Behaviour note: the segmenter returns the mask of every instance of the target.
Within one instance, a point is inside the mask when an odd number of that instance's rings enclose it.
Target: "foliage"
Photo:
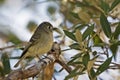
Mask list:
[[[90,80],[97,80],[97,76],[98,78],[100,74],[109,69],[115,69],[117,66],[117,69],[119,69],[119,65],[115,64],[115,62],[113,66],[110,65],[113,64],[112,59],[116,60],[116,56],[118,51],[118,47],[120,44],[119,36],[120,32],[120,19],[118,14],[113,15],[118,5],[120,5],[120,0],[58,0],[60,1],[55,0],[56,2],[59,6],[59,13],[63,15],[64,19],[63,23],[61,25],[65,35],[63,36],[65,36],[63,40],[65,42],[65,37],[67,37],[73,42],[69,44],[69,50],[72,50],[73,49],[78,51],[78,53],[72,57],[71,56],[71,60],[67,63],[69,66],[75,67],[65,79],[66,80],[73,78],[75,80],[77,80],[79,75],[87,74],[88,75]],[[1,76],[3,77],[11,71],[9,60],[10,60],[8,56],[5,52],[5,55],[2,55],[0,63],[0,78]],[[12,33],[11,32],[7,34],[7,38],[8,42],[11,42],[16,45],[22,42],[19,38]],[[55,6],[51,6],[53,5],[49,6],[48,7],[48,15],[54,17],[56,10]],[[31,32],[32,31],[36,24],[34,21],[31,21],[28,25],[27,29],[28,28]],[[119,20],[116,22],[110,22],[108,19],[108,17]],[[53,29],[60,34],[62,33],[56,28]],[[100,59],[103,55],[106,56],[105,60]],[[67,25],[67,23],[71,23],[73,25]],[[103,50],[100,52],[97,50],[99,49]],[[48,2],[51,1],[53,0],[48,0]],[[92,49],[96,48],[95,49],[95,50]],[[66,46],[65,44],[63,45]]]
[[[118,29],[120,26],[120,22],[109,22],[107,18],[108,16],[110,17],[114,17],[112,16],[111,16],[111,12],[115,10],[114,9],[120,2],[120,0],[113,0],[109,1],[105,0],[87,0],[79,1],[75,0],[77,1],[70,1],[64,2],[64,5],[61,1],[61,5],[63,6],[61,9],[62,14],[64,14],[65,18],[65,20],[67,20],[73,24],[72,28],[68,28],[64,30],[65,35],[70,38],[74,42],[68,46],[72,49],[78,50],[80,52],[70,59],[72,60],[68,62],[69,65],[76,66],[74,70],[64,79],[68,80],[70,78],[74,78],[78,75],[81,75],[87,72],[90,79],[91,80],[96,80],[97,78],[100,74],[108,69],[111,69],[110,65],[112,60],[112,59],[116,59],[117,52],[120,40],[118,39],[119,35],[120,29]],[[96,61],[99,61],[100,57],[101,55],[102,57],[102,52],[98,52],[97,50],[93,51],[92,49],[97,47],[99,49],[104,49],[108,50],[105,52],[105,51],[103,52],[105,56],[106,55],[107,58],[100,64],[99,64],[98,68],[94,67],[97,65]],[[112,24],[117,24],[113,26],[115,27],[115,28],[114,32]],[[106,39],[102,39],[106,37],[108,40],[107,42]],[[120,19],[117,17],[116,15],[116,19]],[[112,53],[112,56],[110,56],[110,53]],[[101,36],[101,33],[105,33],[103,34]],[[80,25],[80,26],[77,25],[81,24]],[[81,27],[82,25],[82,29]],[[87,25],[84,25],[85,24]]]

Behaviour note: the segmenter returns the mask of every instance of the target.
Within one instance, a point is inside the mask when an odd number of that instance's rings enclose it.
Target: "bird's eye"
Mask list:
[[[52,30],[52,27],[50,26],[48,26],[48,29]]]

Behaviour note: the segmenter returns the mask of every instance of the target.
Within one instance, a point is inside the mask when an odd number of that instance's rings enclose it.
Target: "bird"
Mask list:
[[[53,42],[53,25],[51,23],[47,22],[42,22],[36,29],[28,43],[25,47],[23,51],[21,57],[20,55],[20,59],[14,66],[14,67],[18,67],[18,66],[21,62],[21,61],[27,57],[31,56],[32,57],[38,56],[39,55],[40,56],[46,53],[52,48]]]

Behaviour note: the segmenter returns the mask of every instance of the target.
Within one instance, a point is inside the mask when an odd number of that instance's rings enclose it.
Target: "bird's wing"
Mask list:
[[[31,47],[32,43],[30,41],[24,49],[21,56],[20,57],[20,58],[24,56],[27,51],[28,51],[29,47]]]
[[[38,27],[35,31],[30,40],[30,42],[34,43],[37,39],[38,40],[39,37],[40,39],[41,33],[41,29]]]
[[[37,41],[39,37],[40,39],[41,34],[40,33],[40,29],[38,27],[32,36],[28,44],[23,51],[22,56],[21,54],[20,58],[25,55],[25,54],[31,46],[36,44],[38,41]]]

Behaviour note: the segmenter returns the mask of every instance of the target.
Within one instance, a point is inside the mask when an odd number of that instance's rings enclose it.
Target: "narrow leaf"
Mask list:
[[[70,12],[71,15],[77,19],[80,19],[78,15],[78,13]]]
[[[80,30],[77,29],[75,33],[75,36],[79,44],[80,49],[84,48],[81,46],[83,46],[82,41],[82,35],[80,31]]]
[[[80,50],[80,47],[78,43],[74,43],[69,46],[72,50],[73,49]]]
[[[66,35],[71,39],[75,41],[76,41],[75,35],[73,33],[66,30],[63,30],[65,34]]]
[[[96,77],[95,72],[93,68],[91,68],[89,73],[88,73],[90,80],[97,80],[97,75]]]
[[[82,39],[82,40],[86,40],[84,39],[93,32],[94,26],[95,25],[90,25],[92,26],[89,26],[83,34]]]
[[[120,44],[115,43],[111,45],[110,48],[112,52],[114,57],[116,58],[116,54],[118,50],[118,45]]]
[[[115,32],[113,34],[114,38],[117,39],[118,39],[119,33],[120,35],[120,23],[119,23],[115,30]]]
[[[81,57],[82,54],[80,53],[76,54],[76,55],[72,57],[71,56],[72,60],[71,60],[66,64],[73,64],[71,63],[76,62],[74,61]]]
[[[76,28],[71,32],[75,32],[78,28],[78,30],[81,30],[85,27],[89,25],[87,24],[78,24],[73,26]]]
[[[110,9],[109,4],[104,1],[105,0],[99,0],[101,1],[101,5],[99,6],[105,11],[103,12],[108,13]]]
[[[112,10],[115,6],[116,8],[116,4],[117,6],[120,2],[120,0],[114,0],[114,2],[112,4],[110,9]]]
[[[112,57],[108,58],[102,65],[101,64],[97,70],[96,75],[98,75],[102,73],[103,72],[108,69],[112,59]]]
[[[94,35],[93,39],[94,45],[99,45],[97,44],[102,43],[102,40],[100,39],[100,35],[99,37],[94,31],[92,34],[93,37]]]
[[[88,63],[89,59],[90,61],[90,56],[87,52],[83,57],[83,61],[82,59],[84,65],[87,67]]]
[[[64,80],[69,80],[69,79],[81,74],[85,74],[81,72],[79,72],[80,67],[79,66],[77,67],[72,71],[71,72],[68,76],[66,76]]]
[[[100,22],[103,30],[106,36],[109,38],[111,37],[111,30],[110,25],[107,19],[107,17],[103,14],[101,14],[100,18]]]
[[[3,54],[1,60],[2,58],[2,62],[3,64],[4,70],[3,70],[5,74],[8,74],[10,71],[11,70],[10,65],[9,57],[8,57],[7,53],[5,53]]]

